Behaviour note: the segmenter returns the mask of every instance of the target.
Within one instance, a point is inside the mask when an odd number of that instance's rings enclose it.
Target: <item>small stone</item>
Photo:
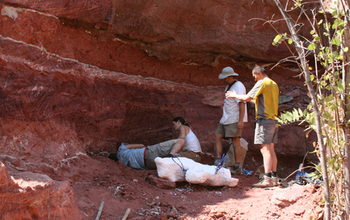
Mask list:
[[[153,175],[148,175],[150,176],[147,176],[146,180],[147,180],[152,184],[156,185],[158,188],[167,189],[174,188],[176,187],[176,183],[173,182],[165,179],[159,178]]]

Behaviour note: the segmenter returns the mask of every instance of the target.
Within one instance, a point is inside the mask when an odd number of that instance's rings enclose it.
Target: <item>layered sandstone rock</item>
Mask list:
[[[177,137],[172,131],[171,120],[178,115],[186,118],[201,141],[204,152],[212,152],[212,135],[222,114],[221,106],[223,101],[222,87],[199,87],[186,84],[180,84],[162,80],[128,75],[116,72],[108,71],[73,60],[50,54],[41,48],[8,39],[2,38],[0,56],[2,73],[0,79],[2,103],[1,109],[3,139],[2,146],[16,146],[2,150],[8,154],[36,158],[45,153],[44,162],[53,163],[59,159],[63,159],[79,152],[97,152],[105,150],[114,150],[122,142],[152,144]],[[277,147],[277,152],[289,155],[304,155],[310,148],[310,142],[305,138],[292,138],[292,143],[289,137],[295,130],[295,135],[303,132],[303,127],[293,126],[280,129],[285,135],[279,135],[283,144]],[[249,121],[245,129],[244,137],[250,144],[250,149],[258,151],[258,147],[252,145],[254,112],[250,111]],[[35,145],[36,153],[30,152]],[[306,103],[299,103],[299,107],[303,107]],[[290,146],[297,141],[297,147]]]
[[[1,161],[0,163],[0,178],[1,182],[0,189],[0,215],[2,219],[63,219],[67,220],[69,219],[74,220],[81,219],[81,216],[71,188],[68,181],[62,182],[55,181],[43,174],[28,172],[17,172],[9,175],[5,166]]]
[[[32,196],[37,191],[54,194],[57,189],[65,195],[72,196],[67,183],[56,182],[70,175],[60,175],[75,158],[106,151],[114,152],[121,142],[152,144],[177,137],[171,126],[171,119],[180,115],[187,119],[200,141],[204,152],[213,153],[212,135],[222,114],[223,94],[224,87],[217,77],[223,67],[230,65],[240,74],[240,79],[249,90],[254,83],[251,74],[251,67],[258,61],[263,63],[274,62],[290,54],[284,47],[271,47],[271,41],[277,33],[262,21],[253,18],[270,19],[275,9],[271,1],[242,2],[210,1],[56,1],[5,0],[1,2],[0,31],[0,153],[12,159],[17,170],[49,174],[51,179],[38,175],[34,178],[44,178],[43,185],[30,192]],[[300,158],[312,149],[311,140],[303,136],[304,128],[296,125],[291,125],[280,128],[279,143],[276,147],[277,154]],[[303,86],[302,80],[294,77],[298,72],[280,67],[267,72],[280,85],[281,95]],[[249,143],[250,152],[259,153],[259,147],[252,144],[253,136],[254,112],[250,110],[249,121],[246,125],[243,136]],[[282,109],[287,110],[296,107],[305,108],[309,101],[304,90],[290,103],[284,104]],[[23,207],[23,216],[33,213],[35,217],[39,216],[36,207],[31,210]],[[1,189],[7,191],[9,177],[0,180]],[[66,211],[56,208],[58,216],[66,216]],[[41,213],[48,216],[51,206]],[[37,196],[40,205],[47,201]],[[57,199],[57,203],[66,201]]]
[[[172,133],[171,120],[179,114],[191,119],[191,124],[203,141],[211,139],[211,134],[217,122],[217,118],[221,113],[220,102],[211,98],[221,96],[221,89],[214,88],[209,91],[204,88],[154,79],[126,75],[122,73],[107,71],[75,61],[52,55],[38,48],[10,40],[2,39],[1,43],[1,54],[2,70],[1,79],[3,103],[1,113],[2,117],[7,120],[3,126],[4,136],[11,135],[3,140],[4,145],[14,138],[19,139],[16,143],[21,146],[36,145],[40,148],[40,144],[36,144],[35,140],[39,139],[60,144],[69,143],[63,149],[70,149],[70,155],[83,150],[99,151],[103,148],[115,148],[120,141],[132,142],[142,142],[146,144],[150,144],[176,137]],[[24,135],[20,138],[13,134],[18,129],[16,133],[31,134],[28,136]],[[66,152],[62,151],[56,151],[56,156],[63,157]],[[203,123],[206,127],[199,127]],[[27,151],[22,151],[23,155]]]
[[[67,58],[71,58],[109,70],[147,77],[153,77],[182,83],[184,82],[197,85],[219,85],[217,75],[220,70],[227,65],[234,66],[237,71],[250,80],[250,70],[256,61],[268,63],[275,62],[291,54],[284,45],[276,47],[270,45],[277,32],[266,22],[273,16],[278,20],[278,13],[272,1],[235,1],[231,2],[223,1],[203,1],[199,2],[183,1],[139,1],[135,2],[111,1],[30,1],[5,0],[1,6],[0,26],[2,36],[40,47],[49,52]],[[285,23],[276,21],[275,26],[281,33],[285,32]]]
[[[285,48],[272,47],[271,43],[276,33],[265,21],[271,18],[277,10],[273,1],[203,1],[199,2],[189,1],[148,1],[144,0],[135,2],[125,1],[87,1],[81,0],[64,2],[49,0],[40,2],[31,0],[20,1],[16,0],[4,0],[4,4],[16,6],[14,14],[18,13],[33,16],[27,9],[33,10],[58,19],[53,29],[47,29],[48,25],[54,25],[54,21],[47,23],[35,30],[27,29],[38,22],[42,23],[51,19],[40,21],[35,18],[29,22],[27,27],[22,27],[22,34],[27,35],[33,34],[31,41],[35,44],[40,44],[36,39],[42,39],[41,44],[46,48],[52,51],[56,49],[54,44],[44,37],[51,36],[62,41],[66,40],[61,35],[61,29],[56,29],[60,23],[91,32],[91,35],[110,41],[118,41],[141,48],[150,56],[154,56],[161,60],[172,61],[181,61],[188,64],[195,63],[200,65],[203,63],[217,65],[219,57],[238,61],[256,59],[274,63],[289,53]],[[21,22],[23,15],[12,15],[18,26]],[[284,23],[273,24],[278,28],[284,27]],[[69,46],[69,42],[61,42],[63,47]],[[69,50],[78,49],[78,44]],[[54,36],[54,31],[59,36]],[[94,51],[85,51],[89,53]]]

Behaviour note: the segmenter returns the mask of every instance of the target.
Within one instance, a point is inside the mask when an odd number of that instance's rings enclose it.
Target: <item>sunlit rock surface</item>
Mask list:
[[[55,181],[44,174],[41,174],[29,172],[22,172],[8,173],[4,164],[0,162],[0,178],[1,182],[0,189],[0,215],[2,219],[66,219],[75,220],[82,219],[72,190],[68,181],[62,182]]]

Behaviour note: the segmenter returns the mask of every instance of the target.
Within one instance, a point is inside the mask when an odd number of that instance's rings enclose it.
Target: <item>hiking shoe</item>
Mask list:
[[[239,163],[238,166],[235,165],[230,169],[231,175],[238,175],[242,174],[242,170],[239,166]]]
[[[236,169],[232,168],[231,170],[230,168],[231,175],[241,175],[242,174],[242,170],[240,168]]]
[[[278,186],[279,185],[278,180],[278,178],[276,177],[271,177],[273,185],[274,186]]]
[[[264,188],[269,187],[273,187],[274,185],[272,178],[267,176],[264,176],[264,178],[261,182],[251,185],[254,187]]]

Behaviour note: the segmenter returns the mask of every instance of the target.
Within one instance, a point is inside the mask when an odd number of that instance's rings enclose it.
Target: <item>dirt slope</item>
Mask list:
[[[317,203],[321,190],[311,185],[304,186],[296,185],[286,188],[258,189],[250,186],[258,180],[258,176],[234,176],[240,180],[238,186],[233,188],[223,187],[209,187],[185,183],[177,183],[176,188],[162,189],[146,180],[149,175],[157,175],[155,170],[148,171],[136,170],[126,167],[121,163],[107,159],[105,155],[94,155],[93,159],[87,158],[71,163],[70,174],[66,172],[62,173],[63,177],[71,179],[74,191],[83,220],[94,219],[97,215],[100,203],[105,201],[100,219],[121,219],[129,207],[131,210],[128,219],[225,219],[306,219],[317,214],[320,210]],[[252,170],[260,164],[260,159],[257,155],[247,158],[250,162],[246,165],[247,169]],[[290,163],[286,164],[282,162],[279,166],[285,168],[281,173],[286,175],[292,172],[294,165]],[[79,173],[79,167],[88,165],[91,169],[89,173]]]

